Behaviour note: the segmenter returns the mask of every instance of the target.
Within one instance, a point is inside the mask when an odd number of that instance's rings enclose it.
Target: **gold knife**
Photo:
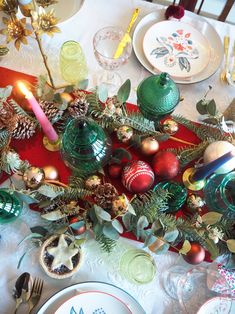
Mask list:
[[[128,42],[130,42],[130,36],[129,34],[131,30],[133,25],[137,18],[139,14],[140,10],[139,8],[136,8],[133,13],[132,17],[125,34],[121,40],[114,55],[114,59],[116,59],[120,57],[123,52],[123,50]]]

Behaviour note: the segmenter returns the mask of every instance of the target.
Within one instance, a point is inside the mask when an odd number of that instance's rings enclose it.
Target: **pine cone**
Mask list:
[[[116,189],[113,185],[109,183],[104,183],[106,184],[100,185],[98,186],[94,193],[96,196],[95,195],[95,200],[98,206],[102,207],[103,209],[110,210],[112,207],[112,203],[118,194],[117,190]]]
[[[88,104],[86,100],[81,100],[83,99],[76,98],[75,100],[69,103],[68,112],[69,110],[70,115],[74,117],[78,117],[85,116],[88,110]]]
[[[16,123],[17,119],[17,115],[16,115],[14,110],[13,107],[6,103],[3,103],[1,107],[0,108],[0,129],[2,129],[7,128],[8,130],[12,128]]]
[[[54,102],[45,101],[41,100],[40,103],[40,105],[45,114],[51,122],[60,112],[60,109],[57,108]]]
[[[12,137],[16,139],[21,139],[30,138],[35,132],[36,127],[35,122],[26,116],[19,116],[15,126],[12,132]]]
[[[72,94],[76,100],[78,100],[82,102],[85,102],[86,100],[86,93],[78,89],[79,90],[74,90],[72,93]]]

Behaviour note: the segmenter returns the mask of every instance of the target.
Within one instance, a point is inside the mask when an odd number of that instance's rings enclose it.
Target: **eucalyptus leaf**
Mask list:
[[[113,154],[113,158],[115,158],[121,160],[124,158],[129,159],[127,160],[131,160],[132,159],[132,155],[124,148],[120,147],[118,148],[117,148],[114,150],[112,156]]]
[[[228,239],[226,242],[228,248],[230,252],[235,253],[235,240],[233,239]]]
[[[124,225],[128,232],[129,231],[131,230],[131,224],[132,214],[129,212],[125,213],[122,217],[122,221]]]
[[[164,241],[165,240],[168,242],[174,242],[177,238],[179,234],[179,231],[176,229],[165,233],[164,237]]]
[[[94,208],[97,218],[105,221],[111,221],[111,215],[99,206],[95,205],[94,204]]]
[[[0,88],[0,98],[2,101],[6,101],[6,99],[10,96],[12,92],[13,86],[9,85],[4,88]]]
[[[127,210],[127,211],[133,215],[137,216],[136,215],[136,213],[132,205],[130,204],[132,203],[128,203]]]
[[[58,210],[49,211],[51,212],[46,212],[46,213],[41,215],[41,218],[45,219],[49,221],[56,221],[61,219],[65,217],[66,215],[66,214],[61,212],[61,210],[57,209]]]
[[[212,99],[212,101],[211,99],[207,105],[207,111],[210,115],[215,116],[216,114],[216,104],[214,99]]]
[[[31,227],[30,229],[32,233],[35,233],[40,234],[44,237],[49,233],[47,229],[45,227],[39,226],[33,226],[35,227]]]
[[[48,185],[43,185],[41,186],[36,190],[39,192],[39,193],[51,199],[53,199],[62,194],[63,194],[63,191],[61,190],[55,190],[52,186]]]
[[[147,217],[145,216],[141,216],[138,220],[137,225],[137,229],[143,229],[147,227],[148,227],[149,223]]]
[[[66,86],[64,90],[65,93],[71,93],[74,89],[74,85],[68,85],[70,86]]]
[[[27,254],[30,254],[28,253],[34,249],[34,247],[32,247],[25,252],[24,253],[20,258],[17,265],[17,269],[19,269],[21,265],[23,260]]]
[[[215,244],[213,240],[209,239],[206,239],[205,241],[206,243],[206,247],[209,252],[211,256],[211,259],[214,260],[220,255],[219,249],[217,245]]]
[[[97,90],[98,94],[98,97],[101,102],[105,102],[107,100],[108,96],[108,90],[106,85],[101,84],[98,88]]]
[[[119,89],[117,94],[117,98],[119,102],[123,104],[124,103],[128,100],[130,94],[131,88],[131,83],[129,79],[127,79],[124,83]]]
[[[202,222],[203,222],[209,225],[213,225],[220,221],[223,215],[221,213],[215,212],[209,212],[205,214],[200,218],[202,218]]]
[[[168,243],[164,243],[164,244],[157,248],[154,252],[156,254],[163,254],[167,252],[169,250],[170,246]]]
[[[19,245],[23,243],[24,241],[34,238],[42,238],[43,236],[41,234],[37,233],[32,233],[22,239],[18,244]]]
[[[101,234],[102,236],[103,230],[103,225],[99,224],[101,223],[96,223],[93,228],[93,230],[96,236],[99,237]]]
[[[145,239],[144,246],[144,247],[148,247],[149,246],[156,241],[157,237],[155,236],[150,232],[146,237]]]
[[[80,81],[76,84],[76,87],[77,89],[86,90],[88,86],[89,80],[87,79]]]
[[[118,240],[119,238],[119,234],[117,230],[111,225],[113,224],[108,223],[110,224],[105,224],[103,228],[103,234],[107,237],[113,240]]]
[[[115,218],[112,222],[112,225],[119,233],[123,233],[124,230],[122,224],[116,219]]]
[[[63,103],[63,100],[60,94],[61,93],[57,93],[55,94],[54,95],[54,100],[53,98],[54,102],[61,104]]]
[[[182,247],[179,251],[179,254],[181,254],[185,255],[190,251],[191,247],[191,245],[189,241],[187,240],[185,240]]]
[[[197,102],[196,107],[197,111],[202,115],[208,114],[207,113],[207,107],[204,100],[199,100],[201,101]]]
[[[85,239],[83,238],[79,239],[74,240],[74,242],[71,242],[75,245],[74,246],[79,248],[81,245],[82,244],[85,242]]]
[[[85,224],[85,222],[83,221],[80,221],[70,224],[70,226],[72,229],[77,230],[84,226]]]
[[[215,118],[208,118],[204,119],[201,121],[207,124],[217,125],[218,124],[218,120]]]
[[[38,203],[39,201],[33,197],[27,194],[22,193],[24,192],[14,191],[14,195],[20,200],[24,203],[29,205],[31,204]]]

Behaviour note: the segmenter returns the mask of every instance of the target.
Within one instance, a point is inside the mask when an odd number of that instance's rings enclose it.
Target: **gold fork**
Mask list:
[[[224,48],[225,60],[225,64],[224,68],[221,73],[220,76],[221,81],[226,82],[227,82],[227,78],[226,77],[228,69],[228,54],[230,38],[229,36],[225,36],[224,39]]]
[[[39,278],[35,278],[33,283],[32,292],[29,300],[28,301],[29,310],[28,314],[31,314],[32,311],[38,303],[40,299],[43,287],[43,280]]]

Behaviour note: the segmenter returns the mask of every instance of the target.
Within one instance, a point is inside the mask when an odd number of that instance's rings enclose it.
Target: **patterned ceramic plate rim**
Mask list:
[[[218,305],[219,305],[221,300],[225,301],[229,301],[227,302],[231,303],[228,309],[225,310],[227,311],[219,312],[217,313],[224,314],[228,314],[233,312],[230,312],[232,305],[233,301],[234,300],[226,297],[214,297],[205,302],[200,308],[197,313],[198,314],[208,314],[208,304],[209,306],[211,305],[213,306],[212,302],[213,303],[215,303],[214,306],[215,306],[218,301]],[[207,310],[206,311],[206,312],[203,311]]]
[[[145,34],[143,41],[143,50],[146,58],[153,67],[158,71],[167,72],[175,78],[183,79],[191,77],[200,73],[207,67],[210,59],[210,46],[208,40],[194,27],[188,23],[186,23],[179,21],[160,21],[150,27]],[[178,42],[178,38],[183,40]],[[181,63],[181,59],[185,61]],[[169,60],[171,61],[169,65]]]

